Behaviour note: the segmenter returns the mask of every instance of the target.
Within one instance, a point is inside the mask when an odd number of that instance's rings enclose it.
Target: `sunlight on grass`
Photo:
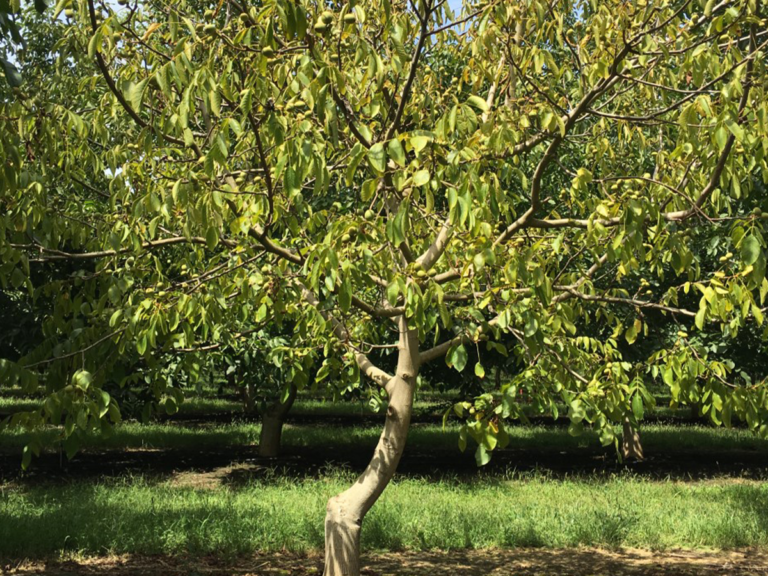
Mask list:
[[[366,549],[441,549],[534,546],[628,546],[652,548],[761,546],[768,544],[768,485],[757,483],[734,484],[651,482],[620,476],[605,481],[557,480],[533,476],[469,482],[410,479],[393,482],[365,521],[363,544]],[[240,554],[271,550],[301,551],[322,548],[324,511],[327,498],[345,488],[353,478],[341,473],[314,480],[272,480],[210,490],[197,490],[136,478],[100,483],[78,482],[64,485],[4,490],[0,495],[0,557],[38,557],[68,552],[95,554],[131,552],[144,553]]]

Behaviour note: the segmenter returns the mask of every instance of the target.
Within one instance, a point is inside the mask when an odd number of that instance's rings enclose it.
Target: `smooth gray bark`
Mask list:
[[[395,473],[405,445],[410,424],[414,389],[419,366],[418,335],[417,330],[409,330],[405,318],[401,316],[397,323],[400,330],[398,363],[396,375],[386,384],[389,399],[384,428],[369,465],[350,488],[328,500],[325,524],[325,565],[324,576],[360,576],[360,534],[364,517],[382,493]]]

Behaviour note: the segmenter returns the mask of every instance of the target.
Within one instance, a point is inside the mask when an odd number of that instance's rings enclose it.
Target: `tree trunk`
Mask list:
[[[402,316],[398,322],[400,334],[397,372],[385,387],[390,397],[384,428],[370,463],[352,487],[328,500],[325,524],[325,563],[324,576],[360,576],[360,533],[364,517],[385,489],[395,472],[404,449],[410,424],[414,389],[418,368],[418,333],[408,329],[406,319]]]
[[[283,426],[286,417],[293,404],[296,397],[297,391],[296,387],[292,384],[289,392],[289,396],[284,403],[279,400],[269,407],[263,414],[259,439],[259,455],[262,457],[274,457],[278,456],[281,448],[281,438]]]
[[[625,417],[623,421],[622,454],[624,460],[643,460],[644,456],[639,433],[635,427],[631,423],[628,417]]]

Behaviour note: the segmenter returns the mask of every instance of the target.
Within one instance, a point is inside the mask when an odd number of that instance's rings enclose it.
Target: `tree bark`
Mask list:
[[[297,393],[296,387],[292,384],[290,388],[289,395],[285,402],[278,401],[271,405],[263,414],[259,439],[259,455],[262,457],[275,457],[279,455],[281,447],[281,436],[285,419],[295,400]]]
[[[638,430],[632,425],[629,418],[625,417],[623,421],[622,448],[622,455],[625,460],[644,460],[643,450]]]
[[[395,473],[405,445],[410,424],[414,389],[419,366],[418,343],[418,331],[408,329],[406,319],[401,316],[397,323],[400,330],[398,366],[396,374],[386,385],[389,401],[384,428],[369,465],[349,489],[328,500],[325,524],[325,563],[324,576],[360,576],[360,533],[364,517],[382,493]]]

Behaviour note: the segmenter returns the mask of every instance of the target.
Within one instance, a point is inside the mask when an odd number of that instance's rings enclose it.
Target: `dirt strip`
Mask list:
[[[583,548],[571,549],[468,550],[445,552],[410,552],[367,555],[364,560],[363,576],[682,576],[768,576],[768,550],[704,551],[676,550],[663,553],[633,549],[612,550]],[[126,576],[130,575],[165,576],[319,576],[322,572],[322,558],[317,555],[267,554],[233,559],[211,557],[195,558],[122,555],[78,560],[47,562],[4,562],[0,571],[3,575],[38,575]]]

